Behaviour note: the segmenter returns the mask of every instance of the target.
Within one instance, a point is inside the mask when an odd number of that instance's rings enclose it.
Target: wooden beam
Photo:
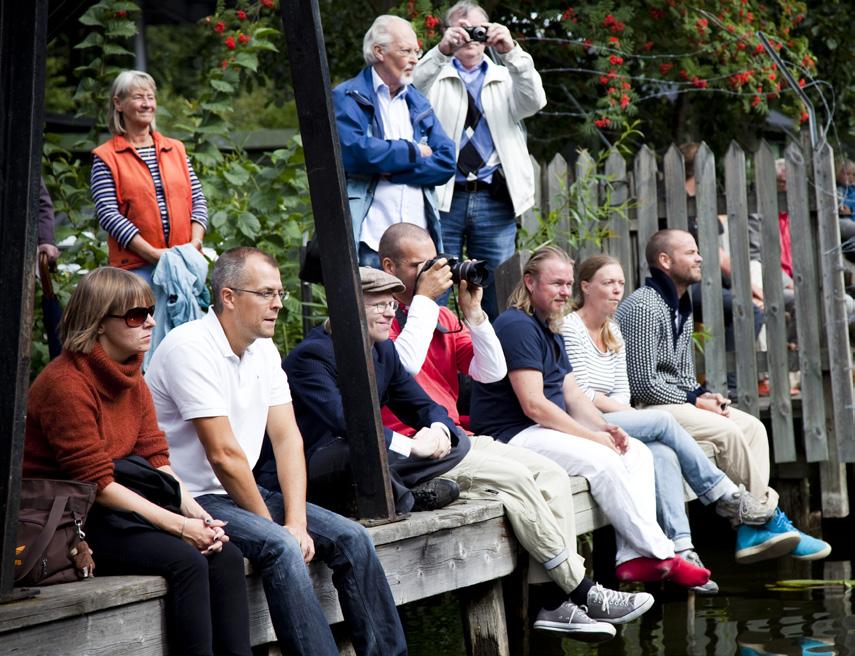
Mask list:
[[[47,18],[47,0],[34,0],[30,2],[0,2],[0,253],[0,318],[0,382],[4,390],[0,403],[0,599],[10,598],[12,594],[26,403],[30,371],[30,346],[33,305],[37,205],[42,141]]]
[[[629,218],[620,212],[612,210],[609,217],[609,236],[606,247],[609,253],[621,262],[625,277],[626,289],[633,290],[637,287],[637,279],[632,260],[632,244],[630,234]],[[605,164],[605,172],[610,190],[609,197],[611,206],[615,207],[625,204],[628,198],[628,186],[626,162],[618,150],[613,148],[610,152]]]
[[[659,229],[658,220],[657,171],[655,154],[651,148],[645,144],[639,150],[634,161],[634,180],[635,184],[634,195],[637,205],[636,211],[638,228],[637,238],[638,250],[638,284],[642,285],[649,274],[647,262],[644,255],[646,246],[649,239]]]
[[[464,636],[466,643],[468,656],[510,656],[501,580],[495,580],[461,590],[459,594],[464,625]]]
[[[317,237],[320,247],[338,373],[347,426],[358,511],[363,518],[392,519],[395,514],[370,346],[367,334],[356,256],[341,160],[340,146],[330,92],[330,80],[323,32],[317,0],[282,2],[280,8],[287,44],[296,104],[303,143]]]
[[[685,175],[684,158],[682,153],[676,145],[672,144],[667,151],[664,157],[664,182],[666,194],[666,202],[667,224],[670,229],[688,230],[688,212],[687,197],[685,189]]]

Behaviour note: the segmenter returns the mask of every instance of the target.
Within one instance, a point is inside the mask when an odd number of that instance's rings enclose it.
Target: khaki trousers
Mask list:
[[[498,442],[487,436],[471,436],[472,448],[458,465],[440,477],[457,482],[463,499],[498,500],[503,504],[509,521],[518,540],[535,561],[543,565],[547,575],[568,594],[578,586],[585,574],[584,561],[576,551],[575,517],[570,479],[563,469],[548,459],[529,450],[515,447]]]
[[[756,417],[734,408],[730,408],[730,417],[726,417],[698,408],[690,403],[651,406],[671,413],[679,424],[699,442],[711,442],[715,448],[716,463],[734,483],[744,485],[749,492],[771,508],[777,507],[779,497],[777,492],[769,486],[770,468],[769,443],[765,426]]]

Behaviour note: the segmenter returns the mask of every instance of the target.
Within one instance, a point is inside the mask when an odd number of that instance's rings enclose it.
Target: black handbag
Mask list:
[[[32,585],[39,586],[74,581],[94,575],[94,565],[82,528],[94,503],[97,489],[95,484],[76,481],[43,479],[23,479],[21,483],[20,508],[18,517],[14,576],[16,585]]]

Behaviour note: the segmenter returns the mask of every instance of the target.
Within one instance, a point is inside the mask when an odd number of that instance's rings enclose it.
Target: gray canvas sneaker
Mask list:
[[[607,640],[614,637],[616,633],[615,627],[608,623],[594,620],[589,617],[584,606],[579,606],[568,600],[553,610],[541,609],[533,626],[537,629],[560,632],[573,639],[586,642],[598,642]]]
[[[689,589],[699,594],[711,595],[719,593],[719,587],[717,583],[711,579],[708,582],[700,586],[694,586]],[[705,567],[702,562],[698,554],[693,550],[687,550],[679,553],[680,556],[689,563],[698,567]]]
[[[632,621],[648,610],[654,603],[654,597],[647,592],[632,593],[622,592],[605,588],[601,584],[596,584],[588,591],[587,600],[588,616],[592,619],[613,624],[622,624]]]
[[[723,497],[716,502],[716,512],[721,516],[730,519],[733,524],[761,525],[767,522],[774,513],[776,508],[770,508],[762,503],[759,499],[747,491],[744,485],[740,484],[737,491],[728,497]]]

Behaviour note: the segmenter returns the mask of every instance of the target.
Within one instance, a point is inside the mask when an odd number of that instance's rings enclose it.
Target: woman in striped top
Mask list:
[[[146,72],[124,71],[116,77],[111,89],[108,117],[108,124],[113,137],[93,151],[94,158],[91,176],[91,191],[99,223],[108,234],[109,261],[112,266],[131,270],[150,282],[152,273],[163,252],[173,246],[190,243],[200,250],[207,225],[207,204],[198,179],[181,142],[165,137],[156,131],[155,118],[157,106],[155,81]]]
[[[722,471],[712,464],[694,440],[669,413],[654,409],[637,410],[631,407],[623,339],[618,326],[612,319],[624,292],[624,275],[618,260],[605,255],[594,255],[578,266],[574,298],[574,311],[566,317],[562,332],[566,348],[577,382],[609,422],[619,426],[632,436],[646,443],[654,457],[657,510],[657,519],[667,537],[675,543],[675,551],[692,564],[703,566],[694,548],[683,496],[683,477],[704,504],[716,503],[717,512],[737,523],[761,524],[769,518],[767,510],[741,486],[737,487]],[[712,580],[695,590],[710,594],[718,591],[718,585]]]

